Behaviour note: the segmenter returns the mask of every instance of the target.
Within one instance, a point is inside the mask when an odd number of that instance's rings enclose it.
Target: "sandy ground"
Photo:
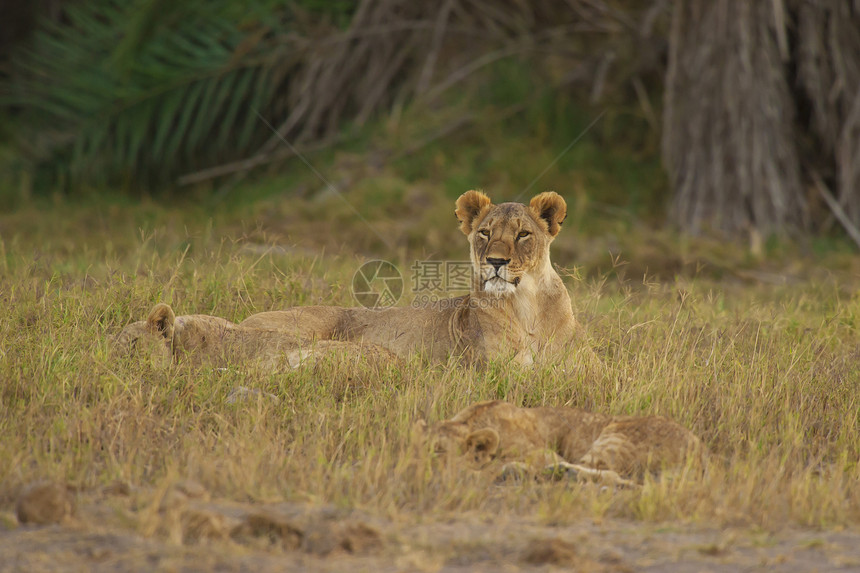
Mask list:
[[[713,572],[766,571],[771,572],[860,571],[860,530],[820,531],[787,528],[776,532],[742,529],[719,530],[675,524],[652,524],[618,520],[586,521],[556,527],[523,519],[498,522],[487,516],[457,516],[445,521],[435,518],[417,524],[412,516],[402,522],[354,511],[296,504],[244,504],[166,493],[159,505],[137,506],[134,496],[101,496],[79,501],[74,514],[53,525],[18,524],[13,511],[0,514],[0,572],[81,571],[392,571],[521,571],[562,569],[589,572]]]

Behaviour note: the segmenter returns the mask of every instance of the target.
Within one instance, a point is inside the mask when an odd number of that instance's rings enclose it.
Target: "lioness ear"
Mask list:
[[[496,430],[489,428],[484,428],[473,432],[466,438],[465,445],[467,453],[472,454],[479,455],[483,457],[489,457],[495,454],[499,447],[500,437]]]
[[[457,218],[461,223],[460,228],[464,234],[469,235],[472,231],[474,219],[485,209],[491,205],[491,200],[487,195],[480,191],[474,190],[470,190],[460,196],[457,200],[455,214]]]
[[[543,220],[547,223],[549,234],[554,237],[558,234],[561,225],[566,217],[566,203],[562,197],[553,191],[550,191],[541,193],[530,200],[530,208],[536,217]]]
[[[162,303],[158,303],[151,311],[147,319],[147,324],[152,331],[159,333],[166,339],[171,340],[174,335],[175,313],[169,305]]]

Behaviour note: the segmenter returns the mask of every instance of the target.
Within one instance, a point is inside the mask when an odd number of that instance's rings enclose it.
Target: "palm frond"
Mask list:
[[[0,87],[0,103],[17,108],[32,131],[40,133],[39,144],[31,147],[33,161],[40,167],[52,171],[56,180],[105,183],[130,177],[143,184],[164,184],[178,173],[244,154],[263,143],[269,134],[252,109],[267,113],[284,80],[290,75],[291,58],[272,56],[285,53],[284,42],[272,40],[284,34],[290,19],[282,12],[279,18],[259,0],[256,8],[237,13],[235,3],[194,0],[183,3],[148,0],[131,4],[117,0],[98,0],[68,5],[66,24],[44,24],[28,47],[22,49],[13,57],[9,80]]]

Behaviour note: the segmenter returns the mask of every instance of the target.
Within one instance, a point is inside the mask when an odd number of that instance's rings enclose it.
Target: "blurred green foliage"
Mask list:
[[[13,173],[0,178],[0,207],[16,205],[33,190],[38,194],[67,192],[79,198],[88,194],[169,193],[180,175],[255,155],[274,135],[261,117],[277,128],[290,113],[287,92],[302,89],[312,38],[333,38],[350,24],[357,2],[308,0],[286,4],[272,0],[232,1],[95,0],[66,5],[62,22],[43,21],[34,36],[12,54],[9,74],[0,81],[0,139],[16,139],[14,146],[0,146],[0,171]],[[395,184],[356,190],[369,207],[399,201],[404,190],[426,182],[439,185],[451,199],[470,188],[483,187],[507,199],[549,188],[557,189],[584,206],[621,208],[623,215],[661,219],[668,189],[658,159],[658,137],[637,104],[623,98],[594,107],[583,102],[582,86],[557,84],[558,75],[528,53],[504,58],[486,66],[432,103],[408,102],[395,118],[382,116],[363,127],[340,122],[338,130],[349,135],[337,149],[356,156],[354,163],[363,164],[372,156],[390,157]],[[232,181],[218,181],[216,194],[209,185],[181,190],[192,199],[244,202],[281,190],[282,179],[273,186],[261,180],[234,193]],[[366,177],[332,161],[334,155],[326,151],[310,157],[325,173],[357,182]],[[432,137],[454,118],[469,116],[463,127],[441,138]],[[308,176],[302,164],[288,178]],[[556,71],[571,66],[573,60],[555,64]],[[443,82],[446,73],[440,65],[437,80]],[[592,219],[584,218],[575,224],[588,227]],[[3,129],[3,118],[15,120]],[[585,132],[600,113],[601,120]]]
[[[278,94],[289,88],[290,72],[296,61],[295,48],[286,38],[302,19],[327,20],[337,26],[345,26],[355,5],[350,2],[324,2],[309,0],[288,4],[271,0],[244,2],[196,0],[173,2],[166,0],[94,0],[65,5],[63,22],[42,21],[32,38],[10,54],[9,72],[0,83],[0,102],[7,112],[13,110],[18,144],[28,164],[24,167],[38,176],[33,187],[57,189],[84,182],[96,186],[108,184],[130,187],[164,184],[179,174],[248,153],[272,135],[256,114],[279,118]]]

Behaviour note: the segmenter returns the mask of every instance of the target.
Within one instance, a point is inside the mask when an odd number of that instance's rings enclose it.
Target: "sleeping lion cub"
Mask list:
[[[450,419],[428,428],[421,422],[436,453],[446,453],[464,456],[468,464],[478,470],[499,461],[503,472],[546,469],[565,470],[578,476],[617,485],[632,486],[646,474],[683,466],[689,461],[700,465],[705,462],[705,449],[697,437],[678,423],[661,416],[613,416],[564,407],[544,407],[524,408],[500,401],[487,401],[470,405]]]
[[[117,355],[132,355],[150,360],[157,366],[163,367],[181,358],[196,364],[223,365],[251,362],[264,369],[273,370],[298,367],[330,355],[372,363],[386,364],[397,358],[382,347],[365,347],[351,343],[336,341],[302,341],[285,332],[245,327],[217,317],[206,315],[191,315],[177,316],[169,305],[160,302],[151,311],[147,319],[129,324],[111,341],[112,351]]]

